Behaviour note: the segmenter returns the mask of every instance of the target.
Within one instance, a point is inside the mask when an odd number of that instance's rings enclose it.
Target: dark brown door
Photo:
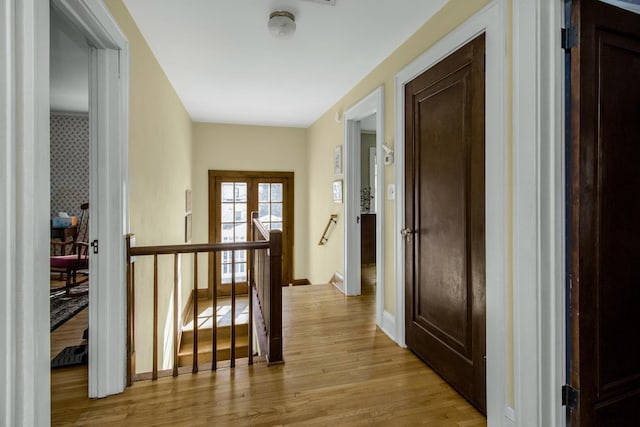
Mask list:
[[[406,201],[405,233],[406,257],[406,345],[435,370],[462,395],[482,411],[486,412],[485,345],[485,252],[484,117],[484,62],[485,40],[483,34],[412,81],[405,87]]]
[[[574,0],[571,23],[578,28],[578,45],[571,50],[571,136],[571,190],[572,212],[570,228],[571,258],[570,320],[571,324],[571,383],[579,392],[577,409],[572,411],[572,426],[640,426],[640,107],[640,16],[596,0]]]

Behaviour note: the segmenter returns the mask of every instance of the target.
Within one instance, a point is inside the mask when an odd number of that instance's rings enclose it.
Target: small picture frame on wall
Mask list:
[[[339,180],[334,180],[332,186],[332,197],[334,202],[337,203],[342,203],[343,199],[343,182],[340,178]]]
[[[192,237],[192,215],[193,214],[189,213],[185,216],[185,243],[189,243],[191,241]]]
[[[333,161],[334,169],[334,176],[338,176],[342,175],[343,171],[342,150],[342,145],[339,145],[335,147],[334,152],[334,157]]]

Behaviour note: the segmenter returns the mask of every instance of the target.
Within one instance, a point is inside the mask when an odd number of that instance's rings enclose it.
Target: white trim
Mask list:
[[[507,157],[505,114],[506,25],[504,0],[495,0],[449,34],[397,74],[395,79],[396,99],[396,211],[395,237],[396,263],[396,314],[397,342],[404,347],[405,328],[404,324],[405,314],[404,270],[405,260],[404,246],[400,233],[404,225],[405,212],[404,151],[404,86],[414,78],[480,34],[486,34],[486,188],[486,292],[487,404],[488,424],[501,426],[504,422],[504,409],[507,405],[507,360],[506,309],[507,235]]]
[[[394,315],[390,314],[388,311],[384,310],[383,312],[382,321],[379,325],[380,329],[388,336],[394,341],[397,341],[395,336],[396,328],[395,319]]]
[[[16,217],[15,206],[15,153],[16,143],[14,110],[15,106],[15,78],[14,43],[15,37],[13,24],[14,20],[13,1],[0,0],[0,43],[2,55],[0,61],[0,141],[8,141],[0,146],[0,282],[4,284],[0,289],[0,349],[16,349],[15,321],[16,317],[15,304],[16,298],[16,264],[15,253],[16,235],[14,226]],[[16,351],[0,351],[0,425],[16,425],[15,413],[16,379],[15,365]]]
[[[514,394],[517,426],[542,425],[553,427],[565,425],[565,415],[561,402],[560,390],[565,377],[565,316],[564,297],[565,281],[564,151],[563,66],[564,58],[560,42],[564,4],[557,1],[536,0],[528,2],[513,2],[514,55],[513,102],[514,133],[513,160],[514,197],[513,226],[513,243],[514,319]]]
[[[505,419],[505,424],[504,422],[505,427],[515,427],[515,412],[513,408],[509,406],[508,405],[505,409],[504,413]]]
[[[2,244],[0,262],[3,279],[1,295],[4,304],[0,337],[3,343],[3,356],[0,376],[2,380],[2,411],[0,425],[47,425],[50,421],[50,385],[49,306],[48,291],[41,285],[48,283],[49,229],[49,86],[49,3],[37,0],[3,0],[0,4],[2,24],[2,63],[1,80],[2,104],[0,118],[3,140],[0,158],[2,162],[0,200],[2,207]]]
[[[376,215],[376,324],[381,327],[383,323],[384,297],[384,224],[385,219],[384,204],[384,155],[382,146],[384,137],[384,87],[380,86],[350,108],[344,113],[345,129],[345,192],[344,196],[345,204],[345,245],[344,249],[345,279],[345,295],[359,295],[361,291],[360,270],[360,225],[357,218],[360,218],[360,149],[361,151],[359,121],[376,113],[376,148],[378,172],[376,192],[374,199]]]
[[[361,295],[361,253],[360,200],[361,166],[360,162],[361,156],[361,142],[360,121],[350,117],[351,109],[344,113],[345,133],[343,157],[344,173],[343,199],[344,203],[344,284],[343,288],[346,296]]]

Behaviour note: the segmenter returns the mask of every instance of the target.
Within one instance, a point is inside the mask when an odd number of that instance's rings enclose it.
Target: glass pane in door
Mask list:
[[[243,242],[247,241],[247,182],[222,182],[221,185],[221,242]],[[235,261],[236,283],[245,282],[247,278],[247,258],[246,251],[237,251],[232,255],[231,251],[224,251],[221,256],[221,284],[228,284],[232,283],[233,265]]]
[[[258,208],[260,220],[268,230],[282,230],[283,214],[283,183],[259,183],[259,201]]]

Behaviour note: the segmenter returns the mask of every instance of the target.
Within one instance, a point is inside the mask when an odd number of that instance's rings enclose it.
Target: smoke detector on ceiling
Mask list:
[[[274,37],[279,38],[288,38],[292,36],[296,29],[295,17],[292,13],[285,11],[273,11],[269,16],[268,24],[268,28],[270,32]]]

